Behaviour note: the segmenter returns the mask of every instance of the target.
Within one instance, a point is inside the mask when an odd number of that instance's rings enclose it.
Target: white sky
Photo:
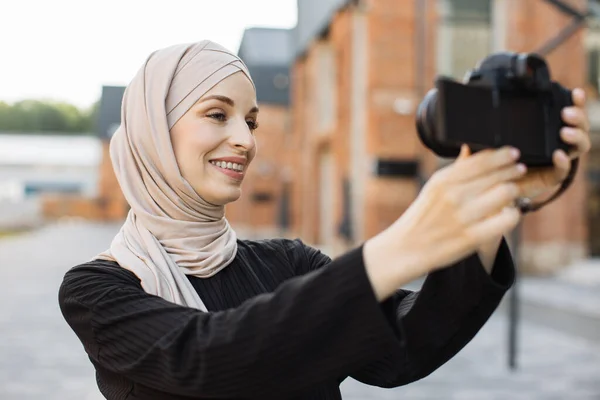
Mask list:
[[[174,44],[210,39],[237,53],[244,28],[256,26],[284,28],[294,27],[297,19],[296,0],[64,0],[1,0],[3,17],[0,22],[0,101],[11,102],[26,98],[63,100],[83,107],[88,106],[99,98],[102,85],[126,85],[152,51]]]

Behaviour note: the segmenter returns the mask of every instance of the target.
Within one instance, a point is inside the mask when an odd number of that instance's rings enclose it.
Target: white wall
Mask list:
[[[26,185],[56,185],[77,186],[79,190],[77,194],[86,197],[95,197],[98,193],[99,168],[102,154],[102,141],[93,137],[82,137],[22,134],[0,134],[0,230],[34,226],[42,222],[40,195],[26,195],[25,191]]]
[[[39,226],[43,221],[43,217],[40,198],[30,198],[21,201],[15,202],[7,200],[0,200],[0,231],[31,228]]]

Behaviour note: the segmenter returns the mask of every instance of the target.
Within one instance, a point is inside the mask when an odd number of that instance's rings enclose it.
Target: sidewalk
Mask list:
[[[524,277],[518,279],[516,287],[520,303],[520,310],[522,318],[593,342],[600,345],[600,260],[590,259],[574,265],[566,269],[556,276],[544,278]],[[508,295],[502,306],[506,309],[509,299]]]
[[[528,301],[543,303],[558,309],[577,312],[591,317],[600,319],[600,259],[588,259],[568,267],[555,276],[547,278],[539,278],[527,277],[522,279],[522,294]]]
[[[0,349],[0,400],[93,400],[102,399],[95,384],[94,370],[77,338],[63,319],[58,306],[57,293],[64,274],[69,268],[86,261],[105,249],[118,229],[118,225],[69,223],[63,223],[45,227],[37,231],[22,234],[0,240],[0,330],[1,334]]]

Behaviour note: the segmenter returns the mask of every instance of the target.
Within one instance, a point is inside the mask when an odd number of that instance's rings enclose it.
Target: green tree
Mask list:
[[[96,128],[96,125],[98,117],[100,105],[100,101],[98,100],[91,106],[87,109],[82,111],[81,118],[79,122],[79,132],[94,132]]]
[[[10,132],[29,133],[89,134],[93,134],[98,112],[99,101],[87,109],[81,109],[71,104],[63,102],[36,100],[24,100],[12,104],[8,104],[4,102],[0,102],[0,131]]]

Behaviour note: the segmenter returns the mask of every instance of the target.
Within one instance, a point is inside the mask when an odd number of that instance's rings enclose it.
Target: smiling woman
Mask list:
[[[171,130],[171,139],[173,148],[182,176],[187,180],[198,195],[213,205],[224,205],[238,199],[241,194],[241,186],[245,171],[256,155],[256,143],[253,133],[257,126],[258,107],[256,103],[256,96],[253,84],[244,73],[240,71],[223,80],[204,95],[175,124]]]
[[[425,377],[454,356],[474,336],[496,308],[514,278],[514,266],[503,235],[515,226],[520,216],[510,206],[518,195],[513,181],[523,175],[513,148],[468,155],[465,150],[457,162],[435,174],[410,209],[389,228],[334,260],[297,239],[239,240],[224,215],[225,205],[240,198],[243,179],[256,153],[257,110],[255,87],[243,61],[223,47],[208,40],[197,43],[174,46],[152,53],[127,88],[123,100],[121,125],[110,141],[110,153],[116,176],[131,208],[126,221],[107,250],[90,261],[69,269],[58,292],[63,317],[78,336],[96,370],[98,386],[107,399],[335,399],[340,399],[339,384],[349,376],[368,384],[384,387],[401,386]],[[417,293],[397,288],[427,274],[422,290]]]

